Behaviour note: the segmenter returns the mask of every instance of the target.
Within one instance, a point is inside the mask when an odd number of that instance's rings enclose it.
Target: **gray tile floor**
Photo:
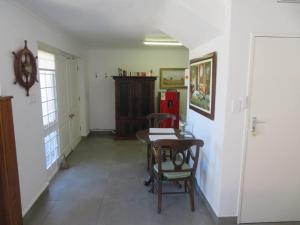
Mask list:
[[[196,212],[190,212],[188,195],[169,195],[163,197],[162,214],[156,214],[157,196],[148,192],[149,188],[144,186],[143,182],[146,172],[145,173],[146,146],[136,141],[116,141],[110,136],[105,136],[93,135],[88,138],[83,140],[70,156],[68,160],[71,167],[67,170],[60,171],[51,182],[49,189],[38,201],[27,216],[24,222],[25,225],[133,225],[185,224],[213,225],[214,223],[208,211],[204,205],[203,200],[196,196]],[[167,188],[176,188],[171,183]]]

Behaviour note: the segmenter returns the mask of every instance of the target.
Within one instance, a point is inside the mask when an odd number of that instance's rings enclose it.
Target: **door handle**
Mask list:
[[[71,119],[76,115],[72,113],[70,114],[69,115],[70,120]]]
[[[267,123],[265,121],[261,121],[256,118],[258,117],[252,117],[252,127],[251,132],[253,136],[256,136],[256,128],[257,124],[262,124]]]

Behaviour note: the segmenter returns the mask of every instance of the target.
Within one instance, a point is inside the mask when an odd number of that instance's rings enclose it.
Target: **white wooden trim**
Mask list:
[[[253,86],[252,88],[253,75],[253,71],[255,47],[255,42],[256,38],[262,37],[279,38],[300,38],[300,34],[289,34],[271,33],[267,34],[255,33],[251,33],[250,36],[250,43],[249,58],[248,62],[247,85],[247,90],[248,106],[244,113],[243,132],[243,137],[242,156],[242,160],[240,178],[240,184],[238,196],[238,212],[237,223],[240,224],[241,218],[241,212],[243,200],[243,195],[242,197],[244,186],[244,178],[246,163],[247,144],[248,142],[248,132],[250,121],[251,97]]]

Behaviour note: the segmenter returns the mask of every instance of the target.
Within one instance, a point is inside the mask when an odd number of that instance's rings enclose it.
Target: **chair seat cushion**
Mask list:
[[[180,172],[164,172],[163,175],[165,177],[168,179],[176,179],[189,177],[191,174],[191,172],[189,171],[184,171]],[[162,170],[174,170],[174,165],[172,161],[164,161],[166,162],[162,162]],[[186,163],[184,163],[182,167],[183,170],[187,169],[191,169],[191,167]],[[155,172],[158,173],[158,164],[155,164],[154,167]]]

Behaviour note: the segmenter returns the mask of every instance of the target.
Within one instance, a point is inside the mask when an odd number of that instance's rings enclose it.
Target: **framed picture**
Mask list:
[[[185,75],[185,68],[161,68],[160,71],[160,89],[172,89],[185,88],[185,81],[184,83]]]
[[[190,62],[190,100],[189,107],[193,110],[213,120],[214,120],[215,103],[216,81],[216,68],[217,58],[216,51],[200,58],[192,59]]]

